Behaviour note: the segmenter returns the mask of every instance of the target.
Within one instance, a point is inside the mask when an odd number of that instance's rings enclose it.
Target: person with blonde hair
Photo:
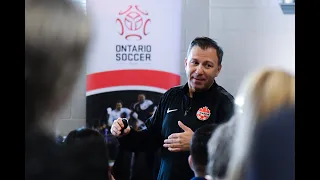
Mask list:
[[[230,159],[227,170],[226,179],[231,180],[236,180],[243,179],[244,172],[246,169],[250,152],[253,133],[257,124],[261,123],[264,120],[274,111],[283,107],[295,105],[295,77],[286,71],[280,69],[264,68],[251,74],[245,78],[241,85],[235,100],[235,116],[237,116],[237,120],[233,137],[230,154]]]

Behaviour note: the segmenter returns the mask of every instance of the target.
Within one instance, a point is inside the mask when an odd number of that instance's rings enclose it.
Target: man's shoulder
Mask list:
[[[185,85],[179,85],[175,86],[169,89],[168,91],[181,91]]]
[[[225,89],[221,86],[218,85],[217,88],[217,90],[220,96],[225,100],[229,102],[234,102],[234,97]]]
[[[163,102],[172,101],[173,99],[171,98],[175,98],[179,97],[179,93],[181,95],[182,90],[183,86],[177,86],[173,87],[169,89],[163,94],[161,99],[162,99]]]
[[[165,96],[170,96],[174,94],[179,93],[182,91],[183,87],[183,85],[178,85],[180,86],[175,86],[171,88],[164,93]]]

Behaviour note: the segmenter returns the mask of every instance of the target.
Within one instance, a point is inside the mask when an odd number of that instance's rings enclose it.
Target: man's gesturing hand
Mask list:
[[[164,141],[163,147],[168,148],[168,150],[174,152],[185,151],[189,151],[190,149],[190,143],[192,138],[193,132],[190,128],[185,125],[180,121],[178,121],[178,123],[179,127],[183,129],[185,131],[181,133],[174,133],[169,136],[167,140],[166,138]]]
[[[122,118],[118,118],[118,119],[114,121],[111,127],[111,132],[114,136],[118,137],[126,135],[130,132],[130,127],[128,126],[124,131],[122,135],[121,132],[122,128],[124,128],[124,125],[122,121]]]

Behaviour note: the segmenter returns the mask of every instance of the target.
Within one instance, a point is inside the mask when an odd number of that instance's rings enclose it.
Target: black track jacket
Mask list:
[[[147,129],[138,132],[131,129],[130,133],[123,137],[119,138],[120,145],[124,148],[131,151],[154,151],[161,148],[161,163],[158,176],[158,180],[189,180],[194,176],[193,172],[190,168],[188,162],[189,151],[179,152],[171,152],[163,147],[164,141],[166,139],[173,133],[184,132],[178,125],[179,120],[194,131],[204,125],[213,123],[220,124],[226,122],[233,115],[234,107],[234,100],[233,96],[215,82],[208,90],[201,92],[195,92],[192,99],[189,96],[189,90],[188,85],[174,87],[168,90],[161,98],[157,109],[153,116],[147,121]]]

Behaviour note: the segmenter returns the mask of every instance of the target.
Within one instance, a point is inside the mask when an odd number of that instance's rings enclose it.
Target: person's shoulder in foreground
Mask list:
[[[25,137],[26,148],[25,179],[28,180],[44,180],[42,179],[51,180],[69,180],[73,179],[82,180],[89,180],[93,179],[100,180],[109,180],[108,167],[109,169],[108,158],[105,154],[107,153],[107,147],[100,141],[89,140],[82,143],[74,143],[70,145],[57,145],[52,138],[40,132],[28,132]],[[42,146],[39,148],[39,143]]]
[[[265,121],[261,125],[257,127],[256,136],[253,146],[253,156],[252,163],[249,169],[247,179],[254,180],[268,180],[266,179],[281,180],[285,179],[288,180],[293,180],[295,172],[295,137],[295,107],[286,107],[280,109],[276,111]]]

